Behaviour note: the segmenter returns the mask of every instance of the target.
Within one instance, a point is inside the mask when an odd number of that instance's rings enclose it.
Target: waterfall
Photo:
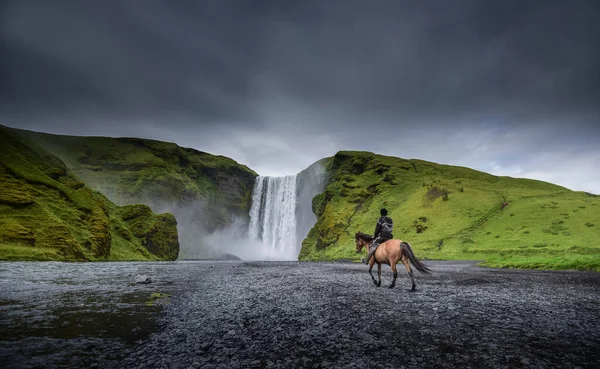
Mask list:
[[[297,260],[299,250],[296,244],[296,175],[290,175],[283,177],[266,177],[260,176],[256,178],[253,190],[250,214],[249,234],[252,239],[261,243],[261,252],[271,258],[291,260]]]

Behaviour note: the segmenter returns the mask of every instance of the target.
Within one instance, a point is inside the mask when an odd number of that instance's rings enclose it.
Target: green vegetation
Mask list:
[[[134,138],[83,137],[54,135],[28,131],[13,130],[42,146],[62,160],[74,175],[118,205],[145,204],[157,212],[167,211],[173,213],[178,223],[179,238],[181,245],[180,258],[203,256],[195,254],[203,250],[200,235],[231,225],[236,217],[247,218],[251,204],[251,195],[256,173],[231,159],[181,147],[173,143]]]
[[[173,143],[145,139],[129,138],[85,137],[53,135],[26,131],[21,133],[30,137],[63,160],[76,175],[92,187],[120,205],[136,203],[143,203],[152,206],[169,204],[186,205],[192,202],[203,202],[210,207],[214,223],[204,224],[208,230],[231,222],[231,213],[247,216],[251,203],[251,193],[256,173],[231,159],[181,147]]]
[[[196,230],[211,231],[230,224],[234,216],[247,217],[256,173],[230,159],[180,147],[172,143],[131,138],[78,137],[52,135],[0,127],[0,260],[173,260],[181,256],[178,240],[184,239],[196,245],[198,241]],[[381,207],[386,207],[395,221],[395,237],[410,242],[419,258],[483,260],[486,266],[527,268],[600,270],[600,196],[578,192],[540,181],[495,176],[466,168],[357,152],[343,151],[319,161],[327,167],[328,181],[325,191],[313,198],[311,206],[318,220],[305,239],[299,256],[300,260],[358,260],[362,255],[355,254],[354,235],[357,231],[372,233]],[[172,214],[154,214],[151,209],[172,210]]]
[[[137,213],[128,209],[143,207],[143,205],[131,205],[127,207],[119,207],[75,177],[61,160],[18,131],[0,127],[0,224],[0,260],[53,260],[76,261],[141,260],[173,260],[177,257],[179,246],[175,218],[170,214],[156,215],[149,211]]]
[[[395,237],[410,242],[418,258],[455,260],[464,259],[485,260],[484,265],[498,267],[600,270],[600,230],[597,226],[600,210],[600,197],[580,192],[575,192],[559,186],[539,181],[495,176],[466,168],[437,164],[420,160],[409,160],[372,154],[367,152],[339,152],[327,162],[330,179],[325,191],[313,199],[313,208],[318,220],[305,239],[299,256],[300,260],[331,260],[348,259],[357,260],[362,256],[355,253],[354,234],[358,231],[373,233],[380,207],[386,207],[395,222]]]
[[[156,292],[158,293],[153,293],[150,295],[150,299],[145,302],[145,304],[150,306],[155,305],[157,300],[161,299],[165,299],[171,297],[171,295],[164,293],[160,293]]]

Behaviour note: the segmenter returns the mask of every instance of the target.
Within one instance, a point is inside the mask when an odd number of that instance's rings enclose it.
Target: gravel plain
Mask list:
[[[179,261],[156,263],[0,263],[0,367],[9,368],[578,368],[600,368],[600,273],[568,271],[559,272],[480,268],[473,262],[424,261],[434,271],[429,276],[414,272],[418,290],[409,293],[410,279],[401,268],[395,289],[387,289],[392,277],[390,268],[384,265],[381,288],[374,287],[365,265],[340,262],[277,262],[211,261],[191,262]],[[144,284],[134,282],[139,275],[148,275],[153,282]],[[151,293],[164,293],[170,297],[152,300]]]

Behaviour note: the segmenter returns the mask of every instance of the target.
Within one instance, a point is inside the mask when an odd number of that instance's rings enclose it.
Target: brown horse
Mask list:
[[[429,275],[430,269],[416,258],[409,243],[403,241],[398,239],[391,239],[379,245],[375,253],[369,263],[369,272],[375,285],[380,288],[381,282],[381,265],[384,264],[390,265],[393,272],[393,280],[389,288],[394,288],[397,275],[396,265],[398,261],[402,261],[412,281],[412,287],[411,291],[414,291],[416,287],[410,263],[420,272]],[[370,245],[374,238],[373,236],[361,232],[355,233],[356,248],[356,252],[360,253],[363,247]],[[378,266],[378,280],[377,282],[372,274],[372,268],[376,262]]]

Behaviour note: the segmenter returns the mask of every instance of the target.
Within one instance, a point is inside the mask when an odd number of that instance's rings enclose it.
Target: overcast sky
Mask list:
[[[264,175],[294,174],[321,158],[341,150],[365,150],[382,154],[469,167],[499,175],[540,179],[571,188],[600,194],[600,7],[597,0],[549,1],[470,0],[406,1],[393,0],[213,1],[16,1],[1,2],[0,85],[0,124],[53,133],[80,135],[135,136],[175,142],[180,145],[230,157]]]

